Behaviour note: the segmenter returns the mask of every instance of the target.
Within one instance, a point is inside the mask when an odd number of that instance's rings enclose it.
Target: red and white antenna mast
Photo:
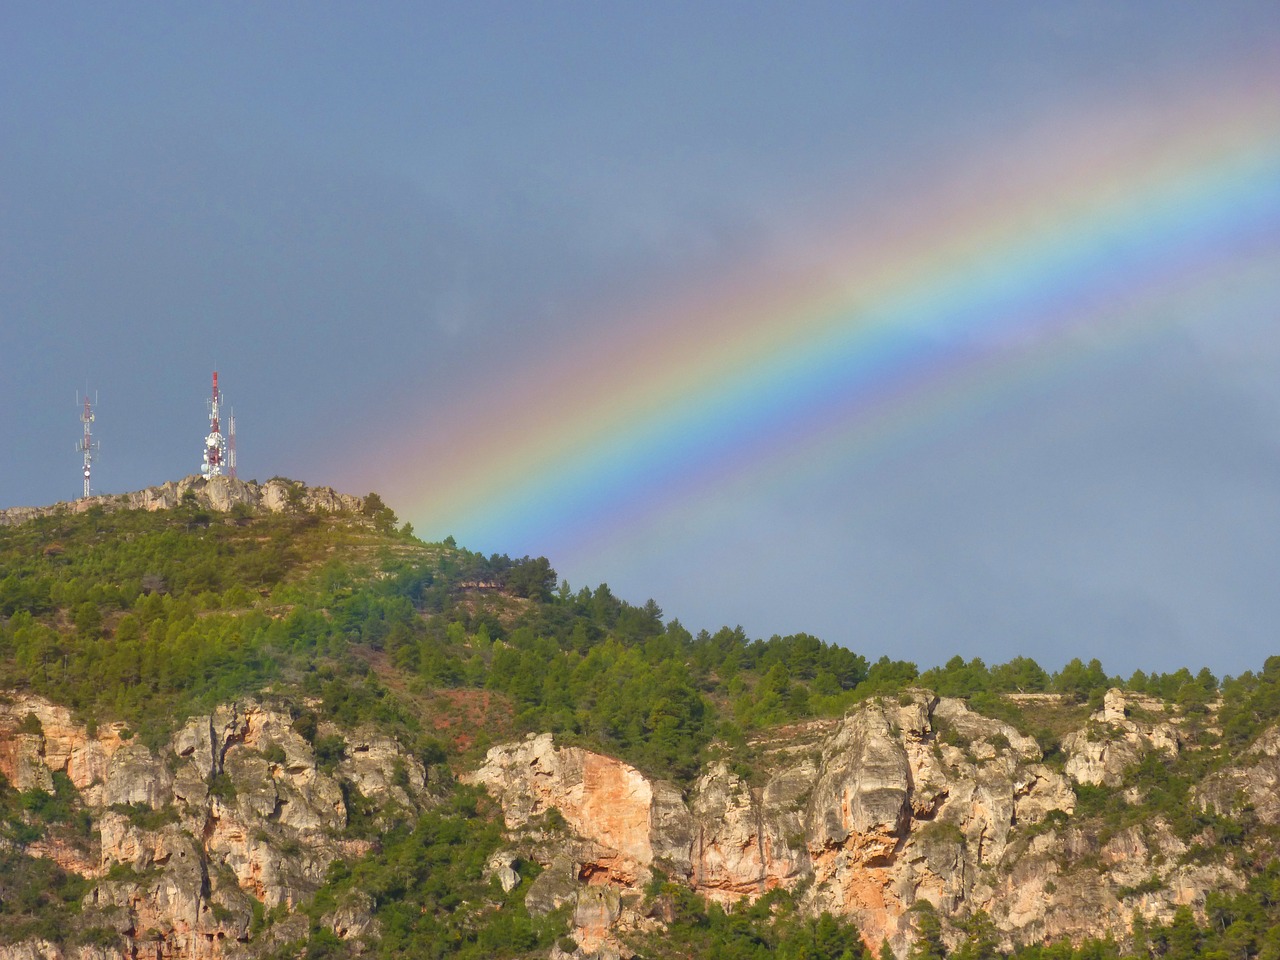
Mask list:
[[[210,416],[210,431],[206,439],[201,473],[206,477],[223,475],[223,467],[227,460],[227,442],[220,430],[220,399],[217,370],[214,370],[212,380],[212,397],[209,402]]]
[[[91,469],[94,456],[98,446],[92,439],[91,427],[95,419],[91,403],[86,390],[86,395],[83,401],[83,408],[80,419],[83,425],[83,436],[77,445],[77,450],[83,454],[83,497],[88,498],[91,494]],[[79,396],[76,401],[79,405]]]
[[[236,435],[234,409],[232,409],[229,415],[228,444],[228,458],[227,462],[228,470],[228,475],[234,480],[237,476]]]

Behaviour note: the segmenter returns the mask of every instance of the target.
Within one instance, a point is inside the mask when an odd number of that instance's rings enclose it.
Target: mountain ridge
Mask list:
[[[229,513],[239,505],[249,508],[261,508],[276,513],[291,509],[360,512],[364,506],[364,498],[337,493],[332,487],[308,487],[300,482],[278,477],[261,484],[221,475],[210,477],[191,475],[177,481],[170,481],[130,493],[95,495],[41,507],[12,507],[0,509],[0,526],[21,524],[34,519],[66,513],[79,514],[98,508],[109,511],[137,509],[152,511],[175,508],[188,499],[202,508],[222,513]]]
[[[686,954],[816,960],[869,956],[1192,957],[1232,939],[1242,956],[1265,956],[1280,930],[1271,895],[1280,818],[1280,657],[1237,679],[1179,672],[1121,681],[1077,660],[1051,675],[1023,657],[997,667],[958,658],[922,673],[912,663],[867,659],[804,634],[751,641],[736,629],[692,635],[652,602],[633,607],[602,586],[572,593],[543,558],[488,557],[415,539],[375,494],[358,499],[276,478],[263,486],[181,482],[79,509],[58,504],[0,530],[0,958],[357,956],[660,957]]]

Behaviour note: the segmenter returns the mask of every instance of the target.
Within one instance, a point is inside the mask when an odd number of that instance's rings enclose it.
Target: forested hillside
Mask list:
[[[170,510],[66,510],[0,528],[0,686],[14,715],[0,742],[0,907],[0,956],[143,956],[154,941],[157,955],[460,957],[565,956],[623,949],[639,956],[858,958],[871,949],[922,956],[1120,957],[1280,957],[1280,875],[1273,855],[1278,820],[1253,781],[1232,780],[1240,756],[1267,757],[1280,709],[1280,657],[1241,677],[1218,679],[1205,670],[1109,678],[1100,663],[1074,660],[1054,673],[1023,657],[998,666],[958,657],[938,667],[864,655],[804,634],[750,639],[737,627],[693,631],[665,617],[658,603],[629,604],[607,588],[563,584],[545,558],[482,557],[453,543],[422,543],[371,493],[356,511],[318,512],[296,502],[276,513],[241,504],[221,513],[192,492]],[[797,834],[776,842],[812,864],[746,895],[714,896],[655,853],[644,877],[617,880],[641,921],[598,944],[580,943],[583,897],[538,907],[554,846],[584,835],[553,805],[517,839],[510,809],[467,780],[493,746],[551,733],[560,757],[612,757],[697,807],[713,769],[767,806],[781,741],[828,737],[879,710],[887,717],[884,734],[927,747],[950,778],[1001,757],[1068,792],[1011,833],[1000,862],[971,851],[964,824],[918,808],[892,834],[930,839],[1002,877],[1045,835],[1064,845],[1063,877],[1078,869],[1105,873],[1110,840],[1144,835],[1142,857],[1160,857],[1145,880],[1107,887],[1118,909],[1138,919],[1131,929],[1021,945],[984,910],[917,897],[894,942],[859,930],[856,910],[828,910],[803,870],[822,871],[819,845]],[[248,802],[250,775],[222,762],[250,740],[262,776],[334,783],[340,816],[286,836],[267,812],[260,832],[281,877],[296,867],[298,881],[248,884],[209,842],[210,822]],[[191,839],[202,866],[196,897],[210,933],[194,951],[178,924],[136,929],[138,908],[171,860],[160,856],[108,859],[108,841],[121,830]],[[175,782],[174,793],[112,803],[112,768],[73,784],[73,761],[54,769],[50,712],[11,706],[31,702],[65,708],[69,738],[150,763]],[[198,804],[182,791],[185,737],[238,701],[241,726],[215,752]],[[1170,857],[1220,882],[1208,895],[1178,893]],[[804,762],[824,771],[836,762],[834,740],[815,740]],[[386,783],[357,769],[386,740]],[[918,730],[895,718],[921,704]],[[798,812],[818,801],[800,791],[788,802]],[[887,638],[864,637],[865,649],[884,650]],[[1129,695],[1104,705],[1108,689]]]

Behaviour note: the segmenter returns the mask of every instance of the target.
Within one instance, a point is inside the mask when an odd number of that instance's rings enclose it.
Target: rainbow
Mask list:
[[[873,225],[831,237],[796,256],[803,268],[770,270],[755,265],[721,282],[719,292],[688,297],[638,318],[624,318],[603,333],[521,373],[497,378],[508,385],[497,396],[418,440],[423,462],[396,465],[396,479],[378,478],[387,496],[425,537],[453,534],[473,548],[554,554],[577,541],[639,521],[661,506],[835,442],[855,427],[892,433],[895,418],[943,415],[966,395],[980,396],[1009,371],[1045,369],[1046,358],[1093,351],[1164,321],[1169,305],[1264,264],[1272,271],[1280,237],[1280,106],[1271,83],[1260,83],[1229,101],[1190,103],[1172,131],[1122,113],[1060,126],[1051,144],[1005,145],[927,196],[915,194],[906,214],[889,211]]]

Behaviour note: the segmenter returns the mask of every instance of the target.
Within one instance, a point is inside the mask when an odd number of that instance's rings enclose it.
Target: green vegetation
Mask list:
[[[670,918],[667,930],[659,937],[640,938],[634,945],[645,960],[703,957],[724,960],[872,960],[855,925],[824,912],[816,919],[800,913],[794,895],[782,890],[773,890],[751,903],[742,903],[729,910],[705,900],[681,884],[666,882],[659,875],[650,885],[645,903],[649,911]]]
[[[503,840],[502,828],[481,791],[458,787],[447,805],[424,814],[412,823],[401,823],[382,837],[380,856],[357,861],[351,868],[339,861],[331,868],[328,882],[311,903],[311,947],[307,956],[324,947],[341,951],[341,944],[328,944],[321,918],[334,909],[352,890],[371,896],[384,929],[376,955],[388,958],[495,958],[521,956],[532,950],[549,947],[567,928],[564,914],[531,918],[523,902],[537,871],[525,866],[521,883],[505,895],[495,880],[484,879],[484,865]]]
[[[1205,906],[1205,923],[1198,923],[1189,906],[1178,907],[1170,923],[1149,923],[1136,916],[1134,923],[1134,944],[1126,952],[1113,940],[1088,940],[1078,946],[1067,943],[1027,946],[1009,953],[994,952],[982,955],[1020,960],[1233,960],[1237,958],[1256,958],[1270,960],[1280,955],[1280,866],[1273,862],[1259,867],[1243,892],[1210,893]],[[950,957],[961,958],[963,951],[955,951]]]
[[[321,770],[334,771],[349,749],[343,735],[319,735],[322,720],[346,729],[371,721],[399,736],[431,768],[468,762],[493,741],[536,730],[622,758],[652,775],[688,784],[714,749],[744,750],[754,734],[797,720],[840,715],[859,700],[924,687],[958,698],[1038,739],[1049,763],[1061,763],[1061,736],[1080,727],[1110,685],[1168,700],[1195,730],[1200,747],[1171,762],[1152,756],[1129,772],[1130,803],[1117,791],[1080,787],[1075,820],[1100,837],[1160,818],[1189,844],[1188,858],[1257,856],[1238,819],[1218,817],[1190,801],[1192,784],[1280,718],[1280,657],[1268,659],[1262,671],[1220,681],[1207,671],[1109,678],[1098,662],[1073,661],[1054,674],[1024,656],[997,666],[958,657],[922,673],[910,662],[882,657],[876,661],[806,634],[749,639],[740,627],[692,633],[651,601],[637,606],[617,598],[606,585],[572,591],[544,558],[488,556],[413,538],[381,500],[371,495],[360,514],[211,514],[190,501],[173,510],[68,513],[0,529],[0,688],[37,692],[98,725],[114,723],[156,749],[184,719],[229,699],[269,689],[293,707],[294,729],[312,745]],[[346,956],[322,919],[356,892],[372,897],[382,930],[379,957],[515,957],[548,950],[567,933],[566,916],[532,917],[523,902],[537,866],[520,865],[521,883],[508,894],[484,874],[485,860],[503,842],[502,824],[482,795],[439,777],[441,806],[419,817],[376,811],[347,784],[348,836],[375,842],[368,857],[335,865],[308,910],[311,931],[290,955]],[[634,944],[640,956],[844,960],[868,956],[853,925],[827,916],[808,919],[782,891],[728,911],[660,878],[648,892],[647,909],[670,919],[668,934]],[[63,776],[48,791],[17,792],[0,781],[0,939],[58,935],[60,919],[78,911],[85,882],[24,851],[51,834],[84,844],[91,824]],[[1178,960],[1183,956],[1280,957],[1280,879],[1270,858],[1260,858],[1249,890],[1214,901],[1206,927],[1185,918],[1144,928],[1136,956]],[[1067,959],[1121,957],[1115,943],[1031,946],[1011,956]],[[998,956],[989,917],[966,920],[954,958]],[[916,957],[945,956],[940,917],[920,909]],[[135,826],[153,830],[177,819],[175,811],[119,807]],[[230,803],[236,788],[224,774],[209,784],[213,793]],[[284,749],[270,742],[260,752],[273,765],[285,763]],[[960,843],[958,829],[938,823],[934,840]],[[965,746],[956,732],[939,726],[939,740]],[[1155,889],[1153,879],[1124,892],[1135,897]],[[19,729],[38,735],[40,721],[31,714]],[[1221,693],[1225,702],[1210,724],[1211,704]],[[255,931],[273,922],[259,909]]]
[[[65,931],[66,918],[79,912],[80,899],[89,887],[89,882],[61,868],[51,860],[28,855],[24,848],[49,835],[73,840],[86,840],[89,827],[88,815],[78,804],[78,794],[64,774],[55,774],[52,793],[37,788],[18,793],[0,774],[0,938],[8,942],[34,936],[57,941]]]
[[[683,780],[693,775],[713,738],[736,744],[755,731],[806,718],[838,715],[860,699],[917,686],[972,699],[974,707],[1038,737],[1050,753],[1062,730],[1043,727],[1046,708],[1021,706],[1005,694],[1059,693],[1066,699],[1061,726],[1075,725],[1109,685],[1170,696],[1188,710],[1201,709],[1219,685],[1209,672],[1134,676],[1127,685],[1092,662],[1073,661],[1052,675],[1024,656],[994,667],[957,657],[922,674],[910,662],[866,658],[803,633],[751,641],[739,627],[692,634],[677,621],[664,622],[658,604],[631,605],[603,586],[572,592],[543,558],[486,557],[446,544],[429,545],[398,531],[394,514],[373,494],[360,515],[209,513],[190,503],[166,512],[88,510],[0,529],[0,685],[42,693],[98,720],[120,720],[155,745],[185,716],[274,683],[294,683],[323,702],[322,717],[347,724],[375,718],[414,734],[417,725],[404,703],[435,690],[486,690],[508,709],[506,733],[541,730],[621,756],[652,774]],[[1229,680],[1234,708],[1225,716],[1227,737],[1245,743],[1280,709],[1279,662],[1261,674]],[[326,763],[341,759],[337,744],[324,743]]]
[[[0,927],[4,942],[14,942],[33,937],[37,937],[56,942],[66,942],[67,916],[79,913],[81,899],[90,886],[90,882],[64,870],[52,861],[9,850],[0,849]]]

